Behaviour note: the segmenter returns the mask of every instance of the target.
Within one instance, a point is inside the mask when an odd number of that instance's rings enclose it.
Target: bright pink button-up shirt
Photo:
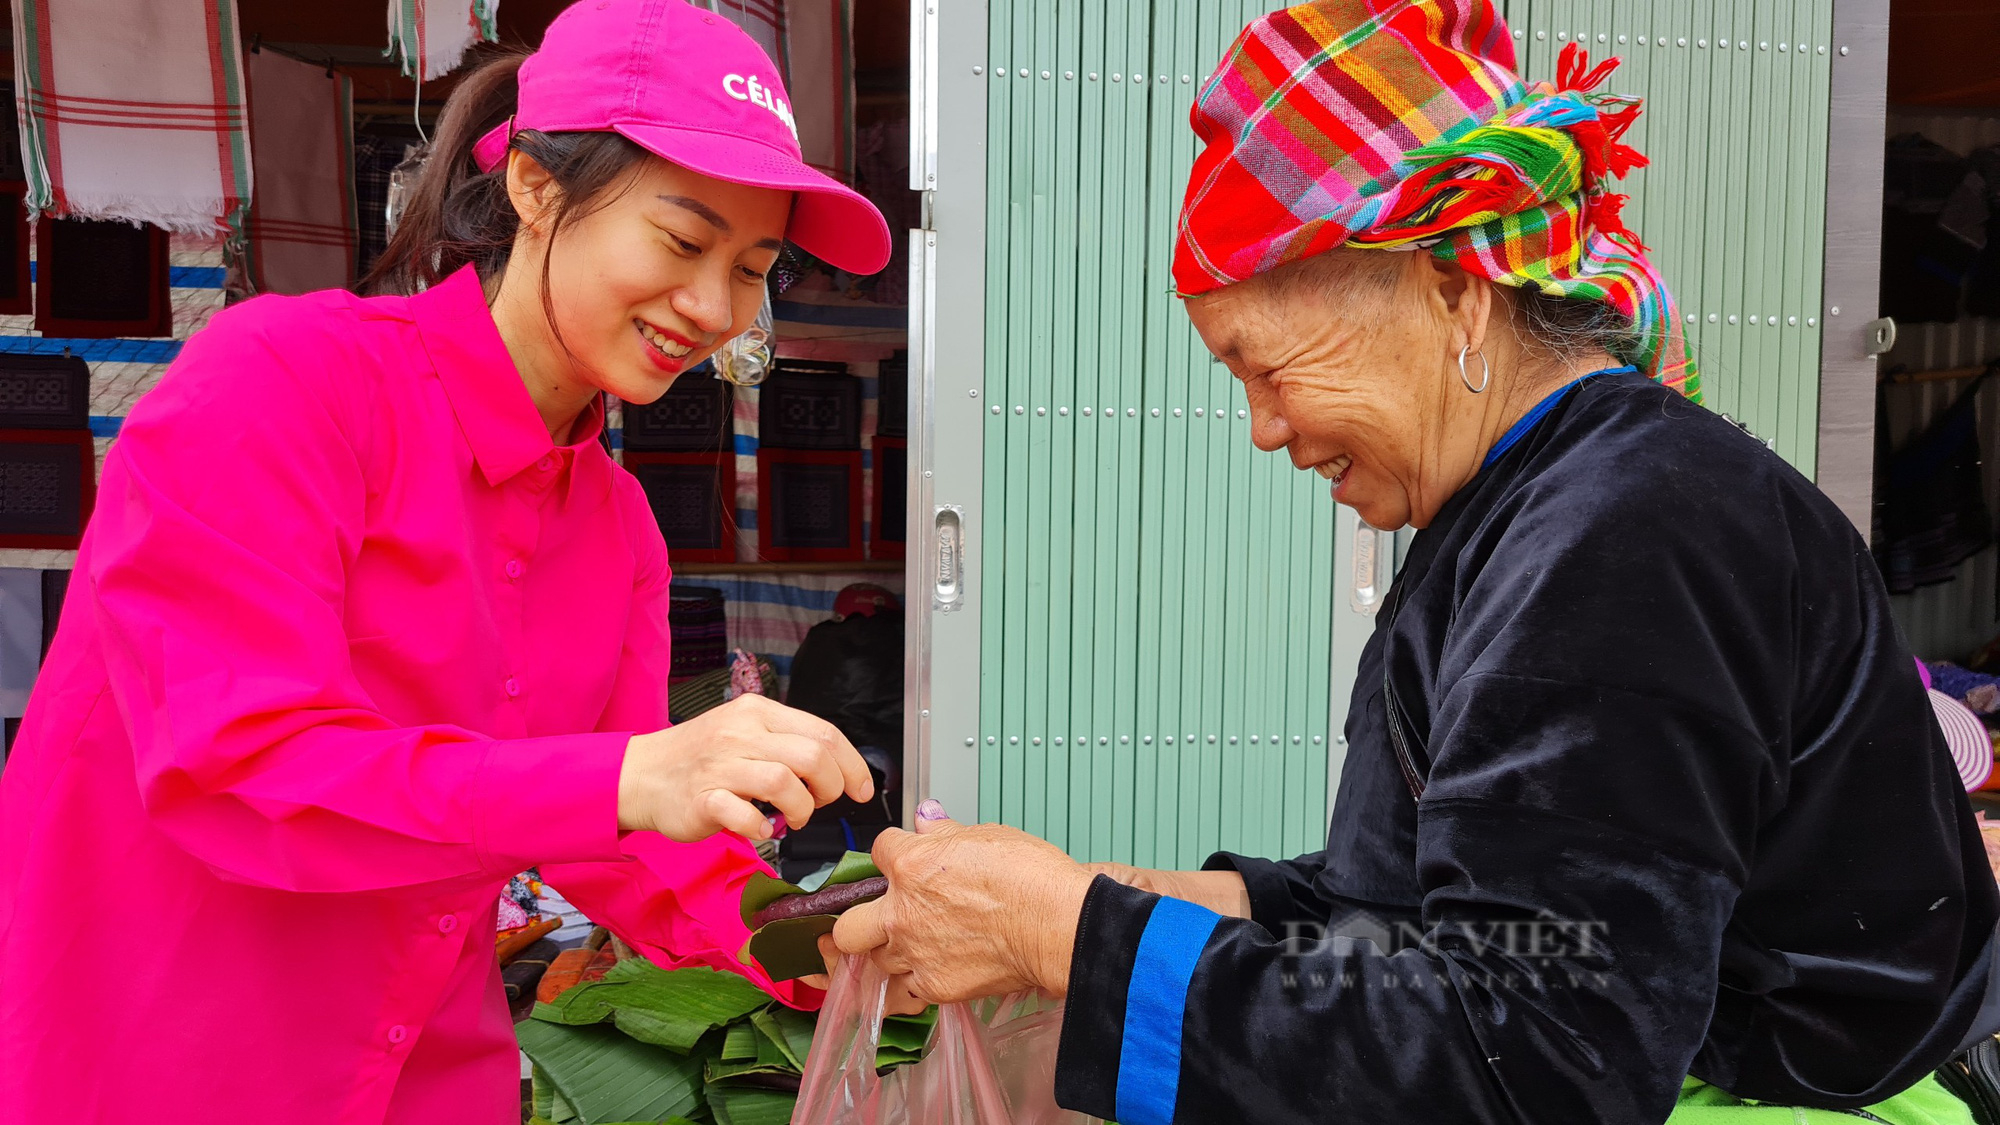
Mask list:
[[[133,412],[112,452],[57,635],[0,784],[0,1104],[9,1120],[122,1123],[194,1114],[261,1123],[518,1122],[518,1061],[493,949],[497,893],[511,875],[532,864],[572,901],[660,963],[729,967],[747,936],[736,905],[756,855],[733,835],[688,845],[616,830],[616,784],[627,736],[667,725],[669,569],[664,544],[638,485],[601,451],[593,417],[570,446],[553,446],[467,269],[419,297],[361,299],[342,292],[261,298],[220,314]]]

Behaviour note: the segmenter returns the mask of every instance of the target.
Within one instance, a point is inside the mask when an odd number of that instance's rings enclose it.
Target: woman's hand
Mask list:
[[[868,767],[849,741],[829,722],[754,694],[747,694],[675,727],[630,739],[619,778],[618,819],[620,830],[652,830],[677,841],[692,842],[726,829],[756,842],[771,835],[769,820],[750,802],[762,800],[775,807],[792,826],[804,826],[815,809],[845,794],[862,803],[873,798],[874,786]]]
[[[872,952],[878,964],[892,976],[891,985],[929,1002],[948,1002],[1034,989],[1056,996],[1066,993],[1072,951],[1082,905],[1093,875],[1049,842],[1001,825],[960,825],[920,810],[918,834],[890,829],[877,839],[872,856],[891,884],[885,897],[847,910],[832,934],[842,952]]]
[[[1108,876],[1118,882],[1147,892],[1191,902],[1227,917],[1251,918],[1251,906],[1246,886],[1241,875],[1234,871],[1185,871],[1146,869],[1115,863],[1093,863],[1084,866],[1089,872]]]

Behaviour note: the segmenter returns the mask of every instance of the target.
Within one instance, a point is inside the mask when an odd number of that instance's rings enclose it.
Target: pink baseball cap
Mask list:
[[[857,192],[804,163],[788,96],[770,59],[751,37],[726,17],[694,7],[685,0],[581,0],[561,12],[548,26],[541,47],[521,64],[517,113],[478,141],[473,155],[481,170],[491,172],[503,162],[513,128],[549,132],[614,131],[665,160],[715,179],[797,193],[786,237],[812,255],[853,274],[880,272],[891,256],[891,236],[881,212]]]

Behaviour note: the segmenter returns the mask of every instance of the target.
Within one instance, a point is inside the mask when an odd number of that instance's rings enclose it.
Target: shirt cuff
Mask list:
[[[493,741],[490,745],[475,782],[474,845],[489,873],[506,877],[539,863],[609,861],[623,858],[617,815],[619,778],[630,733],[607,733]]]
[[[1087,895],[1078,925],[1055,1080],[1058,1105],[1124,1125],[1171,1125],[1181,1073],[1183,1023],[1189,986],[1199,960],[1221,917],[1192,903],[1146,893],[1099,875]]]
[[[1252,910],[1251,920],[1272,934],[1283,934],[1286,923],[1302,920],[1291,880],[1279,862],[1225,852],[1216,852],[1202,866],[1203,871],[1235,871],[1243,878]]]

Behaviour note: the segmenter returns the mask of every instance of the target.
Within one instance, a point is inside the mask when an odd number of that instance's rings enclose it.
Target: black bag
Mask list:
[[[900,613],[879,611],[872,615],[856,614],[812,626],[793,659],[787,703],[832,722],[857,747],[875,746],[899,752],[903,743],[904,617]]]
[[[1951,1093],[1970,1107],[1974,1121],[1980,1125],[2000,1125],[2000,1040],[1988,1036],[1935,1071],[1938,1081]]]

